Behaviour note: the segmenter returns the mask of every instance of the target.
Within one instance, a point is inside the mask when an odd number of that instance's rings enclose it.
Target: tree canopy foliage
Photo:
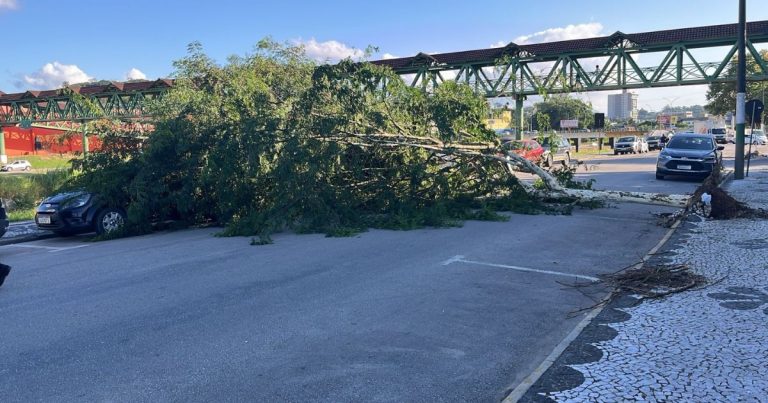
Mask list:
[[[227,226],[226,234],[267,234],[284,228],[340,234],[368,227],[408,228],[426,225],[447,225],[458,219],[474,217],[498,218],[490,210],[501,207],[534,212],[537,205],[513,175],[509,175],[507,161],[495,154],[498,143],[494,133],[483,126],[488,104],[465,84],[445,83],[429,93],[409,87],[389,69],[348,60],[336,64],[318,66],[304,55],[303,49],[263,40],[250,55],[229,58],[225,65],[218,65],[204,53],[200,44],[190,44],[188,56],[176,62],[176,84],[166,96],[150,107],[156,118],[155,130],[146,138],[117,130],[103,130],[103,150],[82,160],[77,184],[98,192],[113,203],[129,206],[129,231],[148,231],[148,223],[172,219],[193,223],[210,222]]]
[[[737,75],[738,59],[734,57],[728,67],[725,76],[734,78],[733,82],[719,82],[710,84],[706,96],[708,102],[706,106],[707,111],[713,114],[720,115],[724,115],[729,112],[735,112],[737,84],[735,78]],[[746,100],[759,99],[763,100],[768,92],[768,82],[764,81],[757,82],[747,82],[747,87]],[[748,74],[761,71],[761,68],[754,57],[748,53],[746,60],[746,67]],[[764,49],[759,52],[764,65],[768,66],[768,50]],[[768,123],[768,116],[763,114],[763,123]]]
[[[560,130],[560,121],[565,120],[578,119],[579,123],[579,128],[584,128],[591,127],[594,122],[593,110],[591,105],[579,99],[571,97],[566,94],[546,97],[543,101],[536,104],[537,112],[548,116],[550,125],[553,129]]]

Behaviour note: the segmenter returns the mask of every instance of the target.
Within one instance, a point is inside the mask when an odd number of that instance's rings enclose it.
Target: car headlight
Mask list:
[[[660,153],[658,157],[659,160],[670,160],[672,157],[669,155],[664,153]]]
[[[85,193],[67,200],[67,201],[62,204],[62,208],[78,208],[83,206],[90,200],[91,194]]]

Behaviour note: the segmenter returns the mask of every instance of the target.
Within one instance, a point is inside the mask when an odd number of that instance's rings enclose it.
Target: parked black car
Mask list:
[[[51,231],[60,235],[69,235],[77,233],[94,232],[101,234],[111,232],[121,227],[125,223],[126,213],[122,208],[107,205],[99,196],[83,191],[72,191],[57,194],[47,198],[38,206],[35,216],[35,221],[38,228]]]
[[[711,173],[715,165],[721,163],[721,152],[725,147],[717,146],[711,134],[679,133],[669,140],[665,148],[659,153],[656,170],[656,179],[664,179],[666,175],[678,175],[702,177],[707,176]]]
[[[2,200],[0,200],[0,237],[2,237],[6,232],[9,225],[9,221],[7,217],[6,211],[3,205]]]

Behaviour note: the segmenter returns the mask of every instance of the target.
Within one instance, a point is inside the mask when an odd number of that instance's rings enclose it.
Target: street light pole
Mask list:
[[[737,34],[738,38],[737,44],[738,52],[737,83],[736,108],[736,131],[735,164],[734,179],[744,179],[744,149],[745,127],[746,76],[746,54],[745,50],[746,28],[746,4],[746,0],[739,0],[739,17]]]

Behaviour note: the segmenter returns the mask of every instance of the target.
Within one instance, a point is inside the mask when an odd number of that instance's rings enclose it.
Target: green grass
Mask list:
[[[30,173],[22,175],[13,174],[13,175],[4,174],[0,175],[0,197],[3,201],[4,206],[11,221],[18,221],[29,220],[34,217],[34,210],[44,197],[50,196],[69,180],[70,176],[69,172],[65,170],[50,170],[46,172]]]
[[[9,211],[7,215],[8,215],[8,220],[12,222],[26,221],[34,219],[35,212],[35,208],[28,208],[30,209],[25,209]]]
[[[14,160],[28,160],[32,166],[33,170],[69,169],[70,167],[69,161],[74,157],[70,155],[66,155],[62,156],[54,155],[41,156],[35,155],[27,155],[23,156],[9,157],[8,160],[10,162]]]

